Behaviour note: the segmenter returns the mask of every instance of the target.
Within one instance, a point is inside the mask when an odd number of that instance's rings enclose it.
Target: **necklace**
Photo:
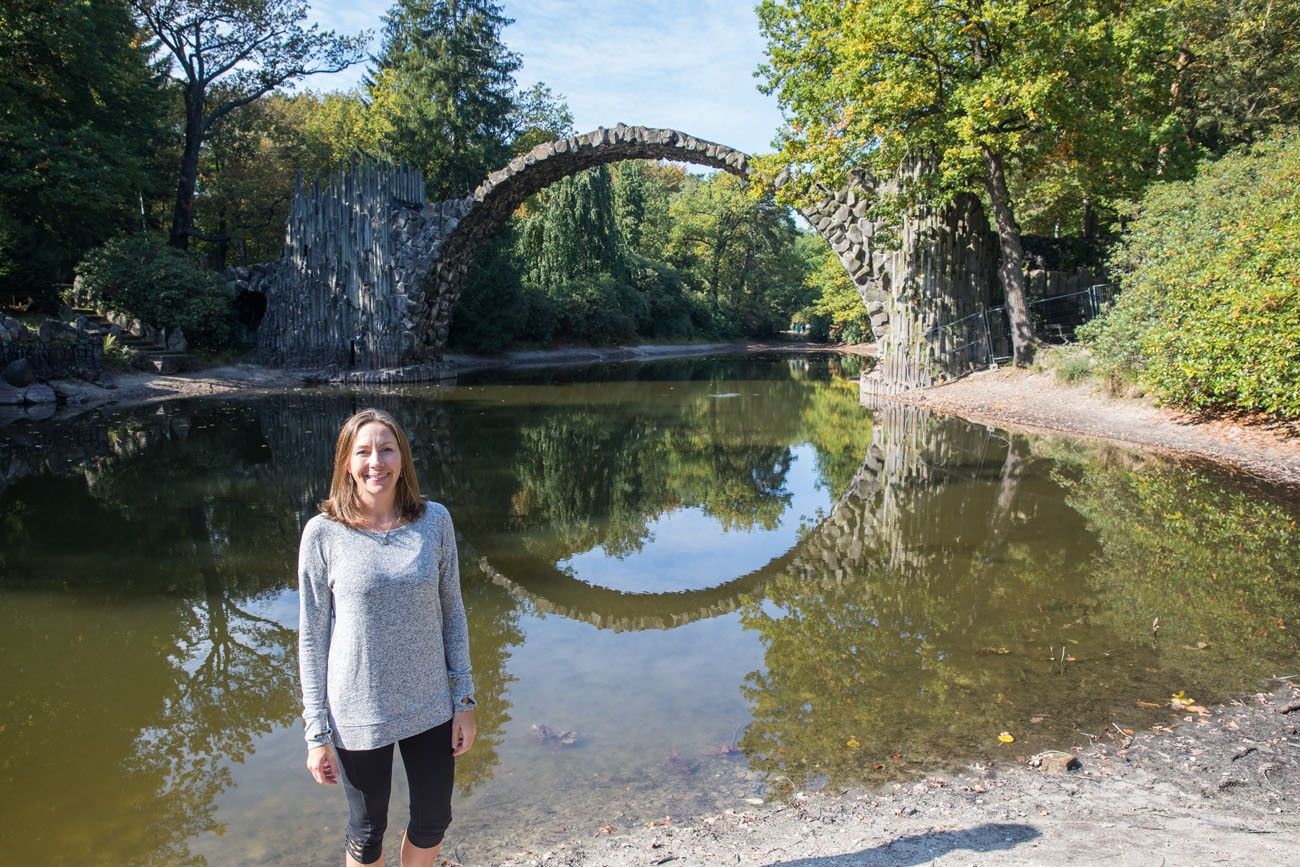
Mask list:
[[[385,529],[381,529],[365,527],[359,528],[368,535],[378,538],[381,545],[386,546],[390,544],[390,535],[404,525],[399,523],[399,518],[395,517],[383,522],[390,525]],[[372,523],[377,524],[380,522],[373,522]]]

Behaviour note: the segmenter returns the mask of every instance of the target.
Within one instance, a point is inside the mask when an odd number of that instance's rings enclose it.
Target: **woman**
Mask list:
[[[299,554],[300,608],[300,669],[308,746],[307,767],[318,784],[343,783],[349,806],[345,859],[347,867],[380,862],[386,822],[395,743],[400,748],[410,786],[410,820],[401,844],[401,867],[431,867],[449,822],[455,758],[469,750],[476,734],[467,624],[461,595],[452,521],[445,507],[421,498],[407,437],[392,415],[368,408],[347,419],[338,435],[330,494],[303,530]]]

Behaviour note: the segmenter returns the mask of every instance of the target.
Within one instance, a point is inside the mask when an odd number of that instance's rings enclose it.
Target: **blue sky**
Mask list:
[[[608,0],[596,3],[573,0],[506,0],[503,12],[516,21],[503,32],[504,41],[524,59],[516,78],[524,87],[541,80],[567,99],[579,132],[620,123],[670,127],[751,153],[767,152],[782,119],[774,98],[759,94],[753,73],[765,57],[752,0]],[[349,34],[370,28],[377,37],[390,0],[314,0],[313,18],[329,28]],[[305,85],[316,90],[348,89],[360,79],[363,69],[357,67],[336,76],[313,76]]]

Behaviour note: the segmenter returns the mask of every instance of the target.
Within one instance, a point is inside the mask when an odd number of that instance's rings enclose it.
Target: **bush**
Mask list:
[[[1051,370],[1059,381],[1070,384],[1082,381],[1092,374],[1092,359],[1089,353],[1082,348],[1070,346],[1071,347],[1054,347],[1046,348],[1043,354],[1042,363]]]
[[[1153,185],[1134,210],[1134,218],[1112,258],[1112,268],[1123,289],[1112,309],[1079,331],[1082,339],[1093,350],[1099,369],[1111,379],[1140,381],[1165,400],[1197,409],[1244,410],[1280,417],[1300,417],[1300,265],[1300,132],[1294,132],[1203,165],[1194,180]]]
[[[167,329],[181,328],[192,347],[207,351],[218,351],[229,346],[233,337],[234,316],[230,289],[218,274],[206,271],[185,253],[170,247],[151,234],[118,237],[91,251],[77,268],[79,296],[101,310],[124,314],[155,327]]]

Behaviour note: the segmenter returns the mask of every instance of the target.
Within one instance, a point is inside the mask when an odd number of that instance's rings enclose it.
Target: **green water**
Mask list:
[[[73,420],[0,426],[0,849],[6,862],[80,865],[337,864],[346,809],[341,793],[309,782],[297,714],[295,557],[299,530],[326,489],[336,425],[354,409],[374,403],[394,411],[411,430],[424,492],[449,506],[457,524],[480,710],[480,741],[461,764],[448,854],[475,865],[615,827],[733,807],[810,787],[868,784],[1085,742],[1089,734],[1165,721],[1174,691],[1211,703],[1254,688],[1300,659],[1300,506],[1293,493],[1256,488],[1221,472],[1072,440],[1021,437],[904,407],[863,407],[853,378],[834,360],[747,357],[486,377],[454,387],[367,392],[304,391],[270,397],[177,402]],[[399,770],[389,834],[394,852],[405,803]],[[543,734],[573,731],[572,745]]]

